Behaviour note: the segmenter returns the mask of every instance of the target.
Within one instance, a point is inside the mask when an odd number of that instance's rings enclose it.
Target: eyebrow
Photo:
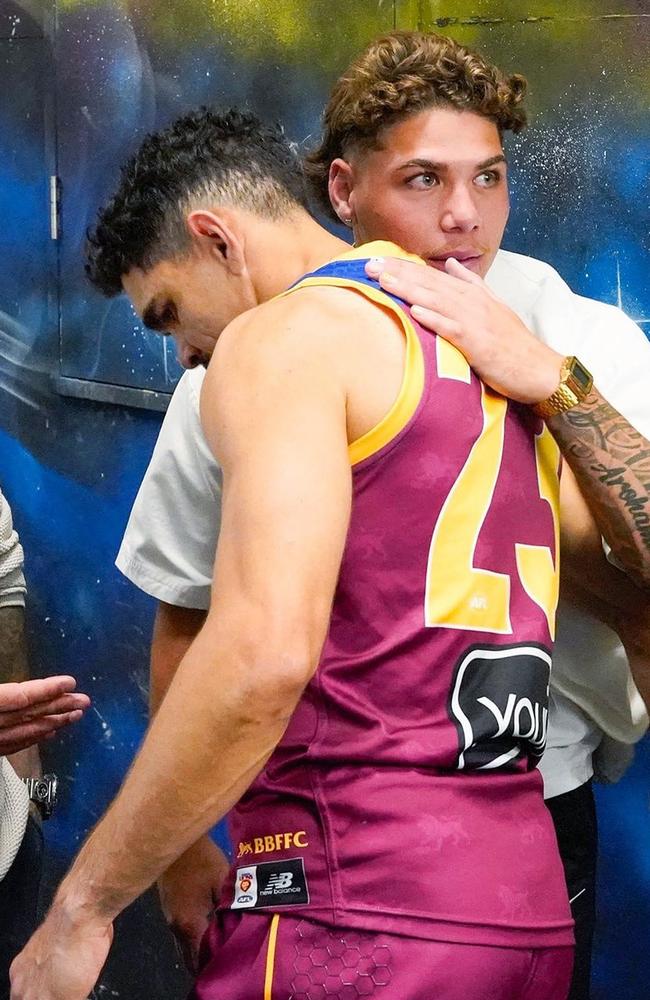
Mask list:
[[[166,332],[163,317],[170,305],[168,300],[163,300],[155,298],[149,302],[142,315],[142,322],[148,329],[162,333]]]
[[[417,166],[418,167],[436,172],[443,172],[449,168],[448,164],[436,162],[426,159],[415,158],[400,166],[399,170],[409,169]],[[504,154],[498,154],[478,164],[475,169],[480,171],[501,163],[507,164],[507,160]]]

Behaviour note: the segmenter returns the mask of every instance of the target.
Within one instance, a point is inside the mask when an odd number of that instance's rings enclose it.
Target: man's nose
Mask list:
[[[441,223],[443,230],[450,232],[470,232],[478,228],[480,221],[480,217],[471,191],[463,184],[458,184],[449,190],[443,208]]]

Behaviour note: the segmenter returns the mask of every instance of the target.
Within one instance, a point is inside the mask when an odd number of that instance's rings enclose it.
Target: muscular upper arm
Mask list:
[[[326,632],[349,519],[351,496],[351,479],[346,430],[346,392],[332,339],[327,336],[331,317],[303,296],[300,303],[283,299],[255,311],[225,331],[205,380],[201,404],[204,433],[224,471],[222,522],[215,567],[211,612],[217,618],[264,640],[268,652],[316,665]]]

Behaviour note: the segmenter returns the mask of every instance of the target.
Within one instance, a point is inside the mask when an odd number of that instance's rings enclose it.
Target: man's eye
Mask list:
[[[477,185],[481,187],[492,187],[499,183],[501,176],[498,171],[489,170],[483,172],[477,176],[476,181]]]
[[[425,189],[431,188],[437,184],[437,178],[435,174],[427,172],[423,172],[410,178],[407,182],[410,187]]]

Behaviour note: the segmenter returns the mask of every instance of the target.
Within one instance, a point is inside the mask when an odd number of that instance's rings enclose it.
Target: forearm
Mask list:
[[[150,663],[150,718],[156,714],[182,661],[205,621],[206,612],[198,609],[191,609],[159,602],[153,630]],[[188,880],[188,870],[194,875],[196,865],[203,865],[207,855],[211,861],[208,873],[213,881],[212,889],[216,892],[218,887],[215,878],[215,853],[217,849],[210,840],[209,849],[206,841],[210,839],[206,835],[190,846],[180,858],[176,859],[166,873],[169,880]],[[218,875],[219,884],[224,878],[229,866],[225,857],[220,851],[221,865]],[[161,881],[161,896],[166,894]]]
[[[110,920],[132,901],[235,804],[264,765],[282,735],[301,692],[294,684],[271,683],[273,658],[260,670],[250,667],[261,654],[258,649],[232,654],[238,645],[220,641],[204,629],[184,659],[153,722],[142,749],[116,801],[88,841],[56,897],[61,906]]]
[[[576,478],[593,514],[599,529],[625,570],[640,587],[650,587],[650,443],[594,389],[585,401],[567,412],[550,418],[548,424]]]
[[[25,633],[25,615],[24,608],[20,606],[1,606],[0,611],[0,683],[25,681],[29,678],[27,651]]]

